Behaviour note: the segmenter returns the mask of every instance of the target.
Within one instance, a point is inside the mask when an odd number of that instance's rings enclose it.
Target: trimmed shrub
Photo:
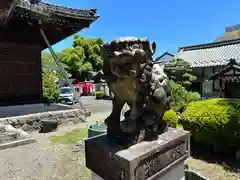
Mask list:
[[[215,152],[226,152],[235,151],[240,148],[240,100],[234,99],[229,99],[213,98],[215,99],[202,100],[190,103],[182,114],[182,124],[185,130],[190,130],[194,141],[201,144],[201,145],[206,147]]]
[[[171,109],[172,110],[169,110],[164,113],[163,120],[166,121],[167,121],[168,125],[170,125],[172,127],[177,127],[178,125],[178,116],[176,112]]]
[[[95,93],[96,99],[102,99],[104,95],[104,92],[102,91],[98,91]]]
[[[200,95],[198,92],[194,92],[188,91],[181,85],[177,83],[173,82],[175,81],[170,81],[170,82],[172,89],[172,104],[171,102],[172,108],[176,111],[182,111],[187,104],[193,101],[195,101],[199,100],[201,96]]]

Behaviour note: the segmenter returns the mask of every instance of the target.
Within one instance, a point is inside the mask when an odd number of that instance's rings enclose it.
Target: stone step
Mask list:
[[[0,143],[6,142],[14,140],[18,138],[18,133],[16,132],[1,132],[0,135]]]
[[[35,139],[30,137],[30,135],[21,129],[17,129],[13,127],[10,125],[1,125],[0,123],[0,127],[3,127],[1,128],[0,129],[0,150],[1,150],[14,147],[23,145],[36,142],[35,141]]]

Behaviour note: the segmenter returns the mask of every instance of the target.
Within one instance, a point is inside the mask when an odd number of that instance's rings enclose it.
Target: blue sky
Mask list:
[[[182,46],[202,43],[214,41],[217,36],[223,35],[226,26],[237,24],[240,24],[240,0],[155,0],[150,0],[146,1],[142,0],[50,0],[44,1],[69,7],[85,9],[97,8],[100,18],[92,24],[90,28],[79,32],[78,34],[85,37],[102,37],[106,41],[110,41],[115,38],[123,36],[128,36],[147,37],[152,41],[156,41],[157,45],[157,50],[156,55],[159,55],[165,51],[176,53],[178,47]],[[70,37],[53,46],[55,50],[58,51],[71,46],[73,37]]]

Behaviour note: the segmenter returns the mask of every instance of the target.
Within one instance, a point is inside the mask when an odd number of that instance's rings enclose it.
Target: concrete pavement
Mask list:
[[[94,114],[99,113],[106,113],[111,112],[112,108],[112,101],[110,100],[96,100],[94,96],[82,96],[81,99],[83,104],[85,108],[93,114],[94,112]],[[79,108],[80,105],[78,104],[72,105],[76,108]]]

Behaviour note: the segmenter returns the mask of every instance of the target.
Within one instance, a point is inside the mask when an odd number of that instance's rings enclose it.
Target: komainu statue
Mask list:
[[[170,108],[171,96],[171,88],[167,77],[163,70],[163,66],[159,64],[154,63],[152,57],[156,49],[156,43],[154,42],[150,44],[149,40],[144,38],[127,37],[117,39],[103,45],[102,52],[104,59],[104,65],[103,69],[105,78],[107,81],[110,91],[112,91],[114,95],[113,102],[113,108],[111,114],[105,121],[107,128],[107,134],[109,138],[113,138],[118,140],[118,142],[124,145],[131,145],[144,140],[149,140],[157,138],[157,136],[167,130],[167,126],[166,122],[162,120],[165,111],[166,111]],[[125,113],[125,119],[120,122],[120,115],[122,107],[126,102],[131,109]]]

